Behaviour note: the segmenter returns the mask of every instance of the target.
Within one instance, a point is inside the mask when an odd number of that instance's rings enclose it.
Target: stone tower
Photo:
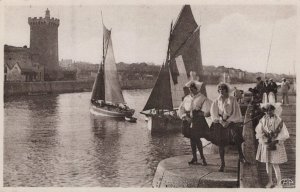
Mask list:
[[[58,45],[58,33],[59,19],[54,18],[50,18],[50,12],[47,8],[45,15],[45,18],[39,17],[40,18],[35,17],[33,18],[29,17],[28,22],[30,26],[30,49],[39,53],[39,62],[44,68],[44,80],[49,81],[58,80],[59,70]]]

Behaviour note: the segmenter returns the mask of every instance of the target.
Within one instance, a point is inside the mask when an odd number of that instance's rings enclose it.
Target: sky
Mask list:
[[[29,46],[30,38],[30,28],[28,24],[28,17],[45,17],[45,9],[49,8],[51,17],[60,18],[60,25],[58,29],[59,53],[59,59],[71,59],[77,61],[85,61],[93,63],[100,63],[102,55],[102,33],[101,10],[103,17],[103,21],[107,28],[112,29],[112,39],[116,61],[129,63],[138,62],[147,62],[161,65],[166,56],[169,32],[171,20],[175,21],[182,7],[180,4],[166,5],[80,5],[67,5],[53,6],[29,5],[5,5],[4,10],[4,43],[13,46]],[[260,72],[293,74],[296,61],[296,48],[297,26],[297,7],[292,5],[207,5],[191,4],[192,11],[196,21],[201,27],[200,37],[203,65],[223,66],[237,68],[251,72]],[[269,62],[267,59],[270,48]]]

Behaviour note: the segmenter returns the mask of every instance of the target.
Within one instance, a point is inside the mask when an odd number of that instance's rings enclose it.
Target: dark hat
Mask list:
[[[261,77],[258,77],[255,79],[260,80],[261,80]]]

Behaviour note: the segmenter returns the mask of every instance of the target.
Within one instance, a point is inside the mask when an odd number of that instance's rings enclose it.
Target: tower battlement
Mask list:
[[[56,18],[45,18],[39,17],[41,18],[33,17],[35,18],[29,17],[28,20],[29,25],[42,25],[46,24],[53,25],[58,27],[60,22],[60,20]]]
[[[58,28],[60,21],[60,20],[56,18],[52,17],[51,19],[50,16],[50,11],[47,9],[46,11],[45,18],[41,17],[37,18],[38,17],[29,17],[28,20],[28,24],[31,25],[44,25],[57,26]]]

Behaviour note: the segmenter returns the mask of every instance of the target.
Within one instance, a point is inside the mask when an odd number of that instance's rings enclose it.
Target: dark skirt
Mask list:
[[[190,128],[191,130],[190,125],[191,125],[187,120],[183,120],[182,123],[181,128],[183,129],[181,131],[184,137],[190,138],[191,133]]]
[[[242,134],[243,128],[241,125],[241,123],[231,123],[225,128],[219,123],[212,123],[212,124],[209,130],[209,140],[214,144],[218,146],[223,146],[239,144],[243,143],[244,141]]]
[[[200,138],[204,138],[208,139],[209,133],[209,127],[204,116],[202,115],[200,111],[193,111],[192,123],[192,127],[190,127],[190,123],[186,121],[183,121],[182,124],[182,132],[185,137],[190,138],[198,139]]]

